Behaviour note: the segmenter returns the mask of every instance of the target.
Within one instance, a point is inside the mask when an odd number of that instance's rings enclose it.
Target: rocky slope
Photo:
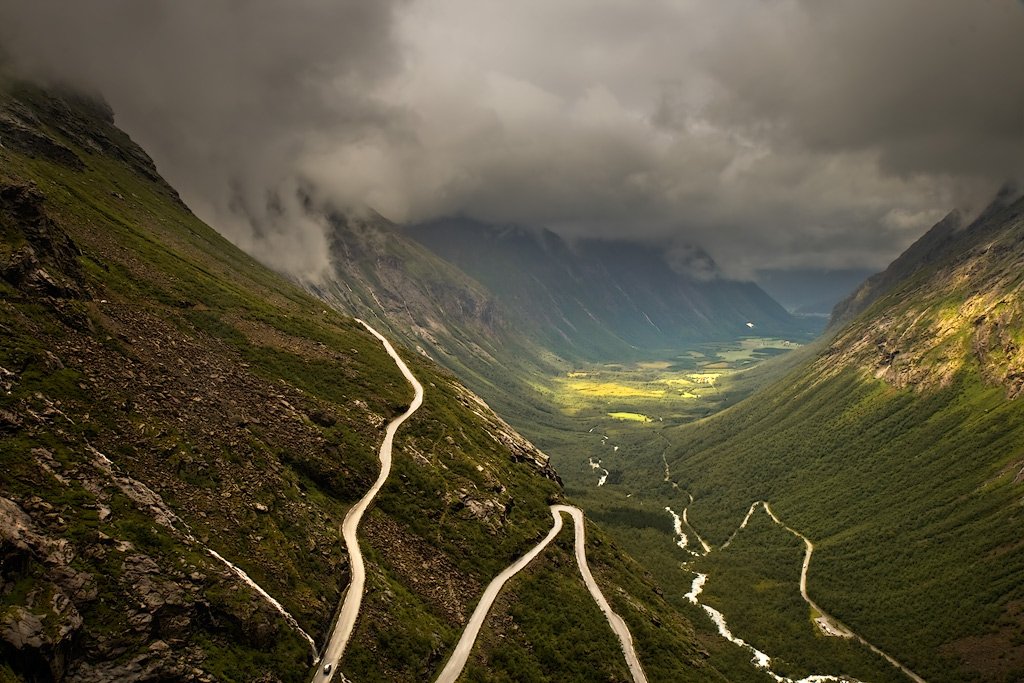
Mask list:
[[[1024,200],[1005,188],[976,220],[963,227],[954,213],[938,224],[885,271],[872,278],[835,310],[836,321],[866,308],[877,312],[852,323],[836,336],[821,367],[838,368],[856,363],[896,386],[948,386],[964,369],[978,370],[987,382],[1004,387],[1009,398],[1016,398],[1024,388],[1024,226]]]
[[[51,681],[298,681],[308,678],[316,644],[321,645],[348,578],[339,522],[378,474],[376,451],[386,420],[409,402],[409,388],[378,342],[353,322],[251,260],[192,215],[100,103],[0,78],[0,619],[0,680]],[[405,359],[427,390],[425,404],[397,435],[393,473],[365,522],[369,590],[342,671],[357,680],[427,680],[443,663],[482,585],[546,532],[561,488],[545,457],[446,372],[415,353]],[[652,668],[665,680],[706,680],[716,675],[695,652],[688,624],[673,617],[648,577],[594,530],[604,560],[595,569],[608,589],[638,608],[621,608]],[[520,639],[527,651],[540,642],[559,648],[565,623],[547,618]],[[614,650],[595,657],[582,680],[598,680],[619,661]],[[590,601],[584,587],[572,585],[559,594],[565,604]],[[598,614],[583,630],[603,628]],[[543,675],[560,677],[556,662]]]
[[[510,394],[528,395],[531,389],[518,378],[539,373],[551,374],[555,358],[535,343],[528,330],[533,329],[514,316],[487,288],[410,238],[389,221],[372,212],[344,214],[324,208],[330,227],[328,235],[331,261],[330,272],[314,280],[304,279],[299,284],[337,310],[364,318],[394,338],[448,368],[503,409],[509,407],[504,399]]]

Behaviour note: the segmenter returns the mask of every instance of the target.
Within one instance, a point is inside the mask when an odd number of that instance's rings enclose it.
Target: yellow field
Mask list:
[[[754,351],[758,349],[773,349],[790,350],[800,346],[786,340],[770,338],[752,338],[740,341],[738,347],[717,352],[719,359],[730,363],[739,363],[754,361]]]
[[[640,422],[644,423],[653,421],[651,417],[638,413],[626,412],[610,412],[607,416],[620,420]]]
[[[666,391],[662,389],[652,389],[612,382],[580,381],[569,382],[569,387],[574,391],[586,396],[620,398],[659,398],[664,396]]]
[[[766,358],[765,349],[775,349],[777,353],[798,346],[788,341],[769,338],[750,338],[724,344],[710,344],[686,350],[671,358],[642,360],[629,363],[580,364],[563,368],[559,376],[551,377],[545,388],[535,387],[557,405],[565,415],[587,420],[608,420],[619,421],[618,429],[629,429],[628,425],[641,425],[650,422],[687,421],[716,410],[730,398],[737,374],[758,364]]]

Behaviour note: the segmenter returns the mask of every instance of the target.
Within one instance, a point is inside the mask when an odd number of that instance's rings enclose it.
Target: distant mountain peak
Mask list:
[[[750,332],[746,322],[756,321],[760,333],[789,335],[804,332],[799,323],[755,284],[726,279],[708,253],[694,245],[661,246],[619,239],[578,238],[569,241],[549,230],[491,225],[456,217],[408,227],[403,232],[487,287],[515,320],[551,350],[567,358],[623,358],[640,353],[677,348],[687,342],[732,339]]]
[[[988,383],[1004,385],[1012,398],[1024,392],[1024,346],[1019,342],[1024,329],[1024,199],[1004,188],[975,220],[963,226],[961,215],[955,211],[935,226],[881,273],[872,277],[853,295],[836,307],[833,323],[848,321],[833,343],[826,364],[834,368],[854,362],[896,386],[948,386],[962,371],[977,370]]]

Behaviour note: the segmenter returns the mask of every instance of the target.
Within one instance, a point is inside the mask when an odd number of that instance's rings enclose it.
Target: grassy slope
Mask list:
[[[673,471],[696,496],[689,517],[712,543],[722,543],[752,500],[769,499],[782,519],[818,543],[809,578],[812,593],[825,606],[875,644],[888,649],[929,680],[958,680],[967,672],[951,667],[949,645],[971,634],[985,633],[1023,596],[1024,556],[1018,543],[1024,530],[1019,487],[1014,481],[1024,425],[1021,405],[1005,401],[1001,390],[981,387],[969,380],[926,398],[850,375],[821,385],[793,384],[691,428],[676,437],[688,455],[672,463]]]
[[[897,656],[928,680],[1017,680],[1023,672],[1019,635],[1024,569],[1024,515],[1020,501],[1024,404],[1006,397],[1013,389],[1019,318],[1019,213],[1008,212],[968,233],[956,250],[896,288],[837,336],[823,356],[723,414],[667,433],[677,446],[669,463],[677,481],[696,496],[689,517],[706,538],[716,544],[725,540],[752,500],[768,499],[782,519],[818,543],[810,573],[810,590],[820,603],[871,641]],[[652,475],[636,475],[633,485],[656,487]],[[859,368],[866,366],[892,383],[880,381]],[[651,456],[650,473],[658,471]]]
[[[37,130],[81,158],[81,168],[0,148],[0,184],[33,184],[44,197],[44,214],[81,249],[84,295],[60,299],[25,295],[4,281],[0,365],[17,376],[0,407],[16,415],[40,414],[54,406],[66,416],[27,420],[0,433],[0,492],[19,502],[34,494],[60,512],[64,526],[45,526],[47,533],[70,540],[80,553],[75,567],[93,578],[101,599],[81,602],[81,646],[67,663],[115,666],[137,656],[168,673],[174,664],[149,653],[150,642],[161,637],[218,680],[303,679],[309,654],[296,634],[207,556],[102,481],[89,490],[87,443],[105,452],[121,469],[155,489],[204,542],[235,560],[284,604],[320,643],[347,578],[337,527],[346,509],[376,477],[375,453],[384,420],[408,401],[408,388],[377,342],[359,328],[263,268],[189,213],[165,185],[126,165],[118,152],[137,148],[106,122],[27,86],[6,83],[2,102],[37,112],[64,111],[56,120],[44,114]],[[398,435],[393,475],[366,524],[370,572],[365,610],[343,670],[365,681],[386,671],[387,680],[422,680],[439,668],[484,583],[548,529],[547,502],[559,489],[526,463],[514,463],[451,377],[431,363],[405,356],[427,390],[425,405]],[[681,665],[701,670],[688,624],[674,617],[639,569],[604,541],[593,569],[636,634],[638,650],[657,680],[675,680]],[[208,618],[194,619],[183,629],[135,632],[126,627],[135,599],[122,556],[105,548],[103,537],[125,541],[186,590],[188,605],[202,605]],[[2,601],[6,612],[47,582],[46,573],[32,564]],[[600,634],[607,628],[583,591],[567,593],[565,607],[586,615],[580,629]],[[49,448],[70,485],[48,475],[30,449]],[[473,516],[466,501],[513,504],[506,515]],[[104,153],[60,127],[69,120],[103,140]],[[24,243],[16,223],[4,223],[4,258]],[[620,654],[602,648],[595,666],[615,671]],[[533,638],[558,638],[542,620],[533,630]],[[181,565],[203,578],[194,586],[177,572]],[[23,675],[43,662],[18,660]],[[96,514],[101,504],[113,508],[106,522]],[[449,578],[446,592],[436,584],[439,571]]]

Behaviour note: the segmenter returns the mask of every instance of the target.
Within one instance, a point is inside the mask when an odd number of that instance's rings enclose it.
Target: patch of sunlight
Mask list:
[[[578,393],[589,396],[616,397],[633,397],[656,398],[663,397],[666,393],[664,389],[647,389],[611,382],[578,381],[570,383],[570,387]]]
[[[667,361],[652,361],[648,362],[641,362],[637,363],[637,367],[644,369],[652,369],[661,370],[668,369],[672,364]]]
[[[630,412],[611,412],[607,414],[614,419],[629,421],[641,422],[643,423],[650,422],[653,420],[648,416],[643,414]]]

